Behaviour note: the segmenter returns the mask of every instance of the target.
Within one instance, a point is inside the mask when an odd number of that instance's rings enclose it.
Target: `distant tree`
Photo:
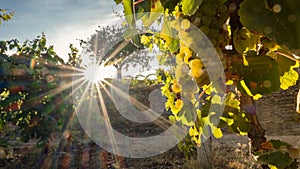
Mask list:
[[[129,66],[137,67],[135,66],[141,66],[142,70],[145,70],[150,68],[149,62],[153,59],[153,56],[149,56],[144,46],[138,41],[133,41],[140,35],[127,36],[130,35],[129,29],[127,27],[114,25],[114,26],[99,27],[99,30],[96,30],[96,33],[94,34],[86,41],[81,40],[81,45],[83,49],[83,54],[86,54],[92,57],[96,56],[97,60],[99,59],[103,62],[106,62],[105,65],[112,65],[117,68],[117,78],[120,79],[122,75],[121,74],[122,69],[128,70]]]
[[[6,9],[1,9],[0,7],[0,26],[2,23],[2,21],[7,21],[11,19],[12,19],[13,15],[14,17],[14,12],[8,12],[8,10]]]

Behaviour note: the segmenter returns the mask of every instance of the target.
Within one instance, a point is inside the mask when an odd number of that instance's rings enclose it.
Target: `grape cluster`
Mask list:
[[[203,1],[195,15],[190,18],[191,22],[195,25],[205,34],[206,34],[212,44],[216,49],[218,53],[223,52],[221,51],[226,48],[224,47],[229,44],[229,39],[228,26],[226,23],[229,17],[228,12],[227,6],[224,4],[219,4],[218,1]]]
[[[199,57],[199,55],[192,52],[192,50],[195,46],[200,44],[207,43],[199,46],[211,46],[211,43],[219,55],[222,56],[222,52],[229,43],[229,38],[228,27],[226,23],[229,17],[227,6],[224,4],[220,4],[219,1],[214,2],[210,1],[204,1],[200,6],[196,13],[191,16],[184,16],[180,13],[180,9],[176,8],[175,12],[173,14],[175,19],[170,22],[170,27],[177,31],[180,39],[180,50],[176,57],[176,62],[179,68],[181,64],[186,64],[190,70],[188,71],[188,75],[194,78],[200,87],[204,85],[209,83],[207,73],[203,64]],[[210,42],[209,42],[203,38],[194,38],[199,37],[198,33],[191,26],[192,24],[198,27],[208,38]],[[212,49],[202,48],[203,56],[207,56],[209,53],[213,53]],[[204,62],[207,64],[209,61],[209,57],[208,60]],[[179,81],[177,76],[176,79]]]

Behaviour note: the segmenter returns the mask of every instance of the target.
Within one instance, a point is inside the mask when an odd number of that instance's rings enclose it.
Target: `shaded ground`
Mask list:
[[[58,134],[50,138],[48,147],[35,147],[37,139],[25,144],[12,139],[9,146],[6,144],[0,144],[0,169],[28,169],[43,168],[76,169],[116,169],[120,168],[137,169],[200,169],[201,165],[198,160],[188,159],[175,147],[164,153],[153,157],[137,159],[130,158],[116,157],[105,151],[100,147],[94,144],[84,133],[76,122],[70,128],[71,137],[70,138],[58,156],[59,161],[57,166],[53,165],[56,156],[54,154],[59,143]],[[213,153],[213,168],[222,169],[240,169],[259,168],[249,150],[249,142],[246,136],[241,137],[234,134],[225,134],[222,139],[214,140],[212,145]],[[110,113],[113,128],[126,135],[136,137],[155,136],[165,130],[153,123],[141,124],[132,122],[119,115],[112,104],[107,103],[107,108]],[[138,101],[148,100],[148,92],[144,93],[138,92]],[[296,143],[300,145],[298,137],[293,138],[287,135],[287,140],[282,140],[292,143]],[[163,117],[168,118],[168,112],[164,112]],[[4,138],[4,135],[0,133],[0,138]]]
[[[118,161],[124,168],[133,169],[200,169],[201,166],[197,160],[188,160],[176,147],[162,154],[153,157],[136,159],[130,158],[115,157],[92,142],[89,138],[82,134],[82,132],[73,130],[73,139],[68,142],[59,156],[58,168],[79,169],[96,169],[100,168],[109,169],[118,169]],[[230,168],[241,169],[258,168],[252,156],[249,152],[249,146],[247,137],[240,137],[233,134],[227,134],[221,139],[213,140],[213,168],[223,169]],[[34,140],[28,143],[4,149],[6,151],[0,161],[0,169],[20,169],[49,168],[54,168],[53,163],[54,157],[54,151],[58,144],[58,139],[53,139],[46,153],[43,149],[45,147],[39,148],[35,146],[36,141]],[[159,131],[159,129],[148,126],[140,127],[137,131],[137,126],[130,128],[124,123],[119,123],[119,130],[122,131],[122,128],[133,135],[143,133],[146,135],[150,135]]]

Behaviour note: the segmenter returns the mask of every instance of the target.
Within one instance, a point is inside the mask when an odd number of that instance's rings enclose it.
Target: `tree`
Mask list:
[[[148,1],[144,0],[138,1],[128,0],[114,1],[118,4],[123,3],[125,17],[128,24],[134,27],[137,20],[141,20],[146,27],[152,25],[156,19],[161,19],[161,29],[157,34],[148,36],[148,40],[162,39],[164,45],[158,45],[160,49],[169,51],[176,61],[173,71],[167,72],[160,77],[165,86],[161,88],[163,93],[168,99],[165,107],[173,112],[172,121],[179,121],[184,125],[188,126],[191,139],[199,146],[203,145],[204,138],[210,137],[210,133],[216,138],[222,137],[221,127],[227,126],[231,131],[240,134],[247,134],[251,141],[253,153],[264,168],[292,168],[296,166],[296,158],[291,151],[278,148],[282,146],[288,148],[292,146],[279,141],[266,141],[264,130],[260,125],[257,117],[254,100],[266,94],[295,85],[299,77],[294,68],[299,67],[299,61],[295,57],[300,46],[299,18],[300,14],[298,10],[299,6],[296,0],[286,1],[269,0],[265,1],[257,0],[191,0],[162,0]],[[212,78],[208,76],[209,71],[220,67],[212,58],[213,50],[217,51],[219,59],[223,61],[225,77]],[[209,114],[209,106],[225,106],[222,115]],[[225,81],[236,88],[239,92],[235,93],[229,90],[229,85],[225,85]],[[199,95],[195,97],[195,87],[202,91]],[[201,30],[207,37],[197,38],[201,33],[196,30]],[[198,106],[198,101],[204,99],[204,105]],[[206,168],[212,168],[208,159]],[[200,45],[207,47],[195,51]],[[191,116],[197,116],[196,121],[191,120]],[[202,97],[205,93],[209,95],[206,99]],[[226,90],[226,96],[222,92]],[[192,104],[196,106],[186,106]],[[275,159],[285,159],[280,161]],[[213,44],[214,49],[210,48]]]
[[[6,9],[0,9],[0,25],[1,25],[3,21],[7,21],[11,19],[12,19],[13,15],[14,17],[14,12],[8,12],[8,10]]]
[[[95,57],[106,63],[105,65],[112,65],[117,68],[117,76],[119,80],[121,77],[121,70],[123,69],[128,70],[129,66],[134,66],[132,67],[141,66],[143,70],[150,68],[149,63],[153,58],[153,56],[148,56],[145,47],[141,43],[137,42],[130,41],[127,36],[131,36],[130,33],[134,30],[129,30],[125,27],[114,25],[115,26],[100,27],[99,25],[99,30],[96,30],[96,33],[94,34],[86,41],[81,40],[81,45],[83,49],[83,55],[89,55],[93,58]],[[135,31],[141,31],[136,29]],[[138,36],[137,34],[133,36]]]

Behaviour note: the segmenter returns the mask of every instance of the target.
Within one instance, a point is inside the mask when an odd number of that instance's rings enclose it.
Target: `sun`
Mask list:
[[[101,65],[93,64],[89,64],[83,71],[83,75],[85,80],[92,83],[96,83],[99,82],[105,78],[105,71],[103,66]]]

